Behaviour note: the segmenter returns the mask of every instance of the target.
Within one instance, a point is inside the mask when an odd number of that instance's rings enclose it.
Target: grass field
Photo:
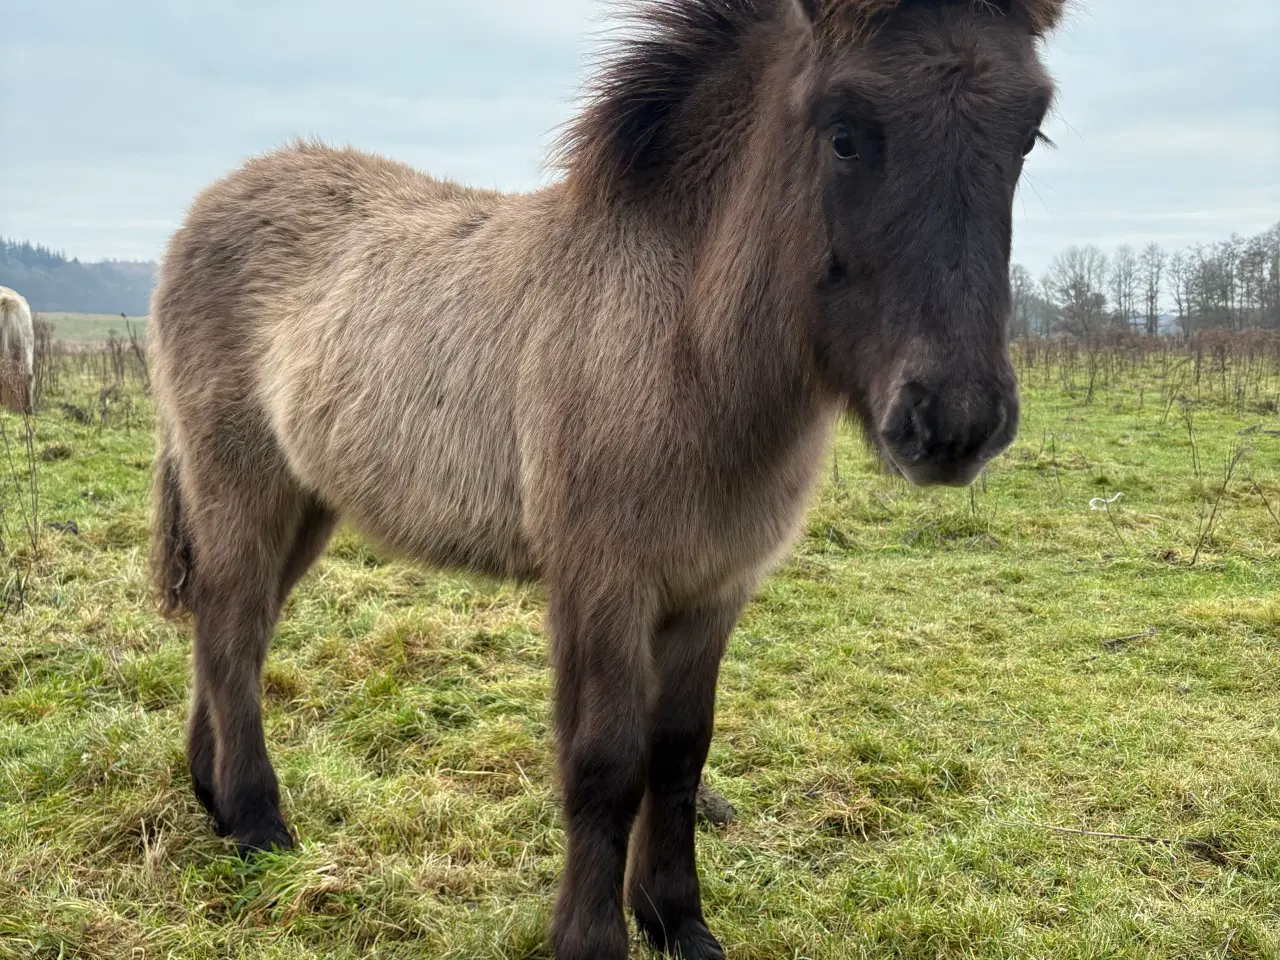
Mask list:
[[[54,324],[54,334],[58,339],[71,343],[101,343],[107,341],[112,332],[119,338],[128,339],[130,325],[141,338],[145,333],[147,317],[132,317],[124,318],[117,314],[39,313],[38,318]]]
[[[725,661],[709,780],[738,807],[736,823],[698,834],[708,918],[734,960],[1002,958],[1280,958],[1280,434],[1270,387],[1191,386],[1187,364],[1119,359],[1092,380],[1083,365],[1027,368],[1022,438],[973,491],[916,491],[879,474],[847,426],[796,551],[750,605]],[[563,848],[548,728],[548,677],[539,593],[425,571],[385,558],[347,531],[290,600],[266,676],[267,733],[300,851],[243,863],[212,833],[191,794],[181,746],[189,638],[152,614],[144,577],[151,405],[133,380],[101,423],[88,373],[62,375],[36,428],[41,523],[75,523],[79,533],[43,527],[36,552],[22,534],[12,477],[4,481],[8,554],[1,555],[0,688],[0,958],[547,958],[545,933]],[[1240,458],[1224,490],[1224,464],[1239,447]],[[12,442],[22,425],[1,419]]]

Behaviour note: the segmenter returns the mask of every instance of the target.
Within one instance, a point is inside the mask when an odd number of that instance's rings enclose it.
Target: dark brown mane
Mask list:
[[[676,139],[670,133],[681,108],[706,75],[740,50],[748,31],[781,16],[783,6],[796,0],[645,0],[625,18],[632,31],[605,60],[590,88],[587,106],[561,136],[555,152],[559,166],[567,171],[571,190],[581,198],[603,202],[626,194],[629,186],[641,187],[656,181],[675,163]],[[962,2],[958,0],[798,0],[815,20],[820,41],[834,45],[865,39],[890,11],[914,3]],[[963,0],[995,14],[1022,17],[1037,36],[1047,33],[1060,21],[1066,0]]]
[[[681,107],[708,72],[738,50],[746,31],[770,18],[783,0],[647,0],[625,18],[629,34],[606,59],[590,88],[588,103],[578,118],[568,126],[557,147],[558,164],[568,171],[572,191],[585,199],[606,200],[624,191],[626,185],[650,183],[673,163],[670,128]]]

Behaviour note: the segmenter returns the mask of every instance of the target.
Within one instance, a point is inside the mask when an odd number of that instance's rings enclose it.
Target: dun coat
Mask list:
[[[167,611],[195,616],[195,669],[188,752],[195,792],[221,830],[247,849],[291,846],[259,718],[259,675],[281,605],[343,516],[385,547],[429,564],[546,583],[568,853],[551,937],[558,960],[623,960],[628,950],[624,901],[654,945],[692,960],[724,956],[704,921],[694,860],[694,796],[711,737],[717,667],[740,609],[795,534],[837,416],[852,410],[889,465],[916,483],[966,484],[1014,437],[1018,395],[1007,353],[1008,269],[1014,190],[1053,93],[1036,42],[1059,18],[1061,0],[653,0],[637,3],[638,31],[602,70],[589,103],[562,143],[563,180],[534,194],[508,195],[464,188],[375,156],[303,142],[254,160],[201,193],[167,251],[150,325],[160,425],[153,568]]]

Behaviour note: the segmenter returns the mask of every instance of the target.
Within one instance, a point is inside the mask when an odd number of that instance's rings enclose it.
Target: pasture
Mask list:
[[[1260,336],[1155,350],[1128,343],[1097,350],[1039,343],[1014,347],[1025,401],[1020,439],[971,490],[916,490],[882,474],[846,424],[796,548],[748,608],[725,659],[708,780],[737,806],[733,825],[699,830],[700,868],[709,922],[734,960],[869,958],[1280,958],[1280,358],[1277,342]],[[154,615],[145,574],[152,407],[136,357],[58,359],[28,448],[21,419],[5,414],[0,492],[0,958],[547,958],[546,931],[563,850],[549,723],[549,680],[538,592],[405,566],[345,530],[290,600],[265,673],[267,737],[300,850],[243,862],[211,830],[191,791],[182,748],[189,633]],[[32,524],[32,469],[39,503]]]
[[[145,334],[147,317],[121,317],[120,315],[46,312],[40,314],[38,318],[54,325],[58,338],[70,344],[103,344],[113,335],[127,341],[131,327],[140,337]]]

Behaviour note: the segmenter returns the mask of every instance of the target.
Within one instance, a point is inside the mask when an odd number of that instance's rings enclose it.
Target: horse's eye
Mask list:
[[[836,128],[831,138],[833,149],[837,158],[847,162],[861,160],[852,134],[847,127],[841,126]]]
[[[1033,133],[1027,141],[1022,151],[1022,156],[1025,158],[1029,156],[1033,151],[1042,134],[1038,130],[1034,133]]]

